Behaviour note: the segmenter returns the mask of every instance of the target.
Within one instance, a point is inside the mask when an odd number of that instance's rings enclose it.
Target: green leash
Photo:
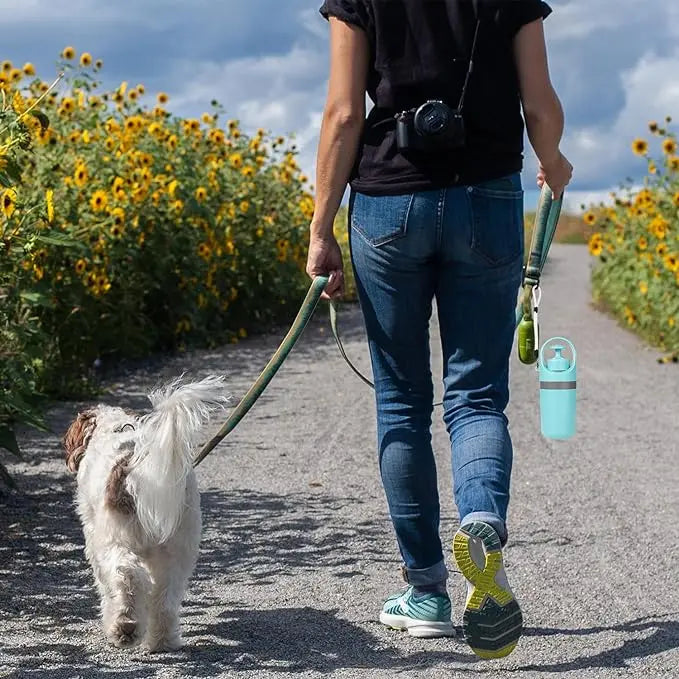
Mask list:
[[[519,358],[525,363],[534,363],[537,359],[538,344],[537,339],[537,305],[535,301],[535,292],[539,287],[540,278],[556,229],[562,203],[561,199],[554,201],[550,190],[545,186],[542,191],[536,215],[535,227],[533,232],[529,259],[524,271],[522,296],[516,311],[517,324],[519,328]],[[269,384],[289,354],[311,319],[329,279],[329,276],[317,276],[313,280],[302,305],[288,333],[260,375],[232,412],[223,427],[205,445],[193,462],[194,468],[237,426]],[[345,352],[338,330],[336,303],[330,300],[330,322],[332,333],[341,355],[352,370],[364,383],[374,389],[374,384],[355,367]],[[523,350],[521,340],[523,332]]]
[[[290,329],[280,345],[260,375],[232,412],[224,425],[213,438],[209,440],[194,460],[193,465],[195,467],[235,428],[261,395],[287,357],[304,330],[314,312],[322,294],[329,280],[329,276],[317,276],[312,282],[302,305]]]

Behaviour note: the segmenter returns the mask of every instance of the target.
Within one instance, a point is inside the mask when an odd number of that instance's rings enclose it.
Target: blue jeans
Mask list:
[[[505,410],[509,399],[508,371],[515,326],[515,308],[521,280],[523,253],[523,193],[519,174],[479,184],[402,195],[373,197],[353,192],[350,201],[350,242],[355,279],[368,337],[375,386],[379,466],[388,504],[409,583],[422,586],[445,582],[447,575],[439,532],[440,513],[436,469],[431,440],[433,393],[429,344],[429,323],[435,298],[443,353],[444,419],[451,442],[454,494],[462,524],[473,519],[486,521],[496,529],[504,545],[507,538],[506,521],[512,462],[512,447]]]

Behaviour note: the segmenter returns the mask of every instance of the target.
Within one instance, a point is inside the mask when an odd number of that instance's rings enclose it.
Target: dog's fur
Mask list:
[[[93,569],[100,596],[104,632],[109,641],[121,649],[143,643],[152,651],[177,649],[183,645],[179,627],[179,608],[197,560],[201,528],[200,500],[191,460],[198,440],[212,412],[224,406],[227,401],[223,378],[212,376],[199,382],[184,384],[177,380],[151,393],[152,412],[142,417],[120,408],[101,405],[79,414],[63,438],[68,469],[77,474],[77,509],[84,530],[87,558]]]

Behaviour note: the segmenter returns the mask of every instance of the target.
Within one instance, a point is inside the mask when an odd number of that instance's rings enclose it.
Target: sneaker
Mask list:
[[[498,535],[491,525],[476,520],[461,526],[454,539],[453,552],[459,569],[466,579],[468,590],[463,620],[464,637],[475,654],[484,659],[494,659],[509,655],[515,648],[522,633],[523,623],[521,611],[509,586],[504,569],[501,543]]]
[[[451,619],[451,602],[447,593],[423,593],[416,596],[412,584],[403,592],[392,595],[386,600],[379,618],[382,624],[397,630],[406,630],[411,636],[421,638],[430,638],[454,636],[455,632]]]

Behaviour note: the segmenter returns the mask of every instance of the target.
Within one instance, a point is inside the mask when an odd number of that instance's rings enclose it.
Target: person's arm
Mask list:
[[[365,97],[370,51],[367,34],[361,29],[330,16],[330,72],[327,98],[321,128],[317,157],[315,210],[310,229],[310,241],[307,273],[312,277],[320,274],[331,275],[331,279],[326,289],[326,297],[343,289],[341,253],[333,235],[333,224],[355,161],[365,120]]]
[[[561,103],[552,85],[549,72],[546,46],[542,18],[521,27],[514,40],[514,51],[520,87],[523,110],[528,136],[539,162],[538,184],[540,188],[546,182],[557,198],[561,196],[572,175],[572,167],[559,148],[564,128],[564,116]]]

